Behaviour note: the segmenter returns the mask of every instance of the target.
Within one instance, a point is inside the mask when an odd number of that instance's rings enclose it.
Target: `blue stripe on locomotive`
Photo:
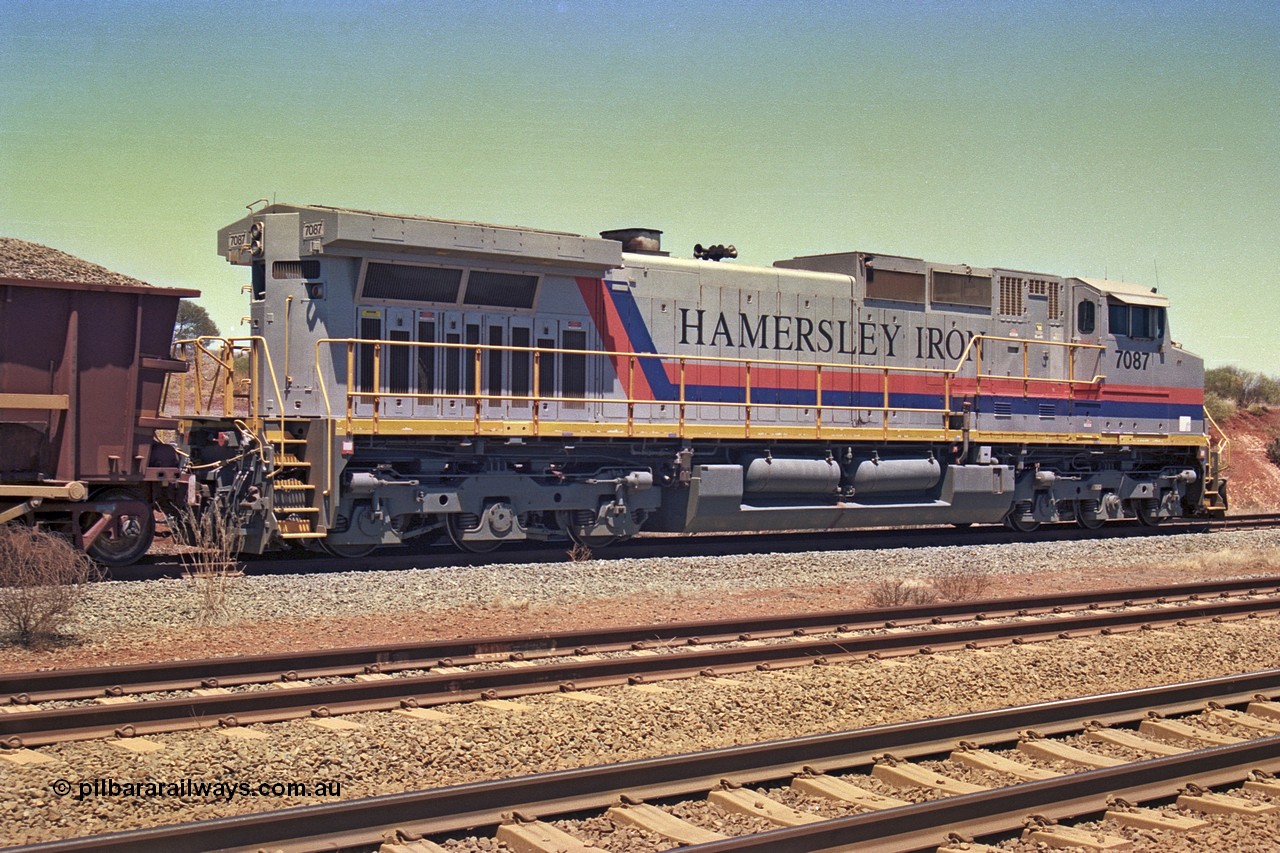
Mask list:
[[[1135,401],[1070,401],[1057,398],[985,396],[975,398],[978,414],[993,414],[997,403],[1003,404],[1000,413],[1021,416],[1047,416],[1046,406],[1052,404],[1052,417],[1069,416],[1086,416],[1119,420],[1165,420],[1183,417],[1199,420],[1204,417],[1202,405]],[[656,353],[657,349],[633,293],[606,288],[605,292],[611,297],[634,353]],[[817,402],[815,389],[757,387],[752,389],[752,405],[771,405],[815,406]],[[685,388],[686,403],[714,403],[745,404],[746,392],[744,387],[687,384]],[[657,402],[674,402],[679,400],[679,387],[669,379],[662,361],[653,357],[638,360]],[[822,405],[873,410],[884,406],[884,396],[882,391],[855,392],[824,390]],[[889,408],[942,410],[945,406],[944,395],[890,392]]]

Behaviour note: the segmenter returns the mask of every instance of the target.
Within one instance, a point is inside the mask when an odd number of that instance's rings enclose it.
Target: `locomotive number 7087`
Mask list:
[[[1128,350],[1117,350],[1117,357],[1116,368],[1143,370],[1148,368],[1151,353]]]

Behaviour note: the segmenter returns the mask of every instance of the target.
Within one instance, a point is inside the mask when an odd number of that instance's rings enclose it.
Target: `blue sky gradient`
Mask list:
[[[1272,2],[797,2],[333,2],[0,2],[0,233],[41,242],[157,284],[197,287],[225,333],[239,329],[243,272],[218,257],[213,234],[260,197],[578,231],[638,225],[664,229],[667,249],[686,256],[695,242],[737,244],[743,263],[854,249],[1074,275],[1106,276],[1157,286],[1171,298],[1174,335],[1209,361],[1280,373],[1276,271],[1280,264],[1280,5]]]

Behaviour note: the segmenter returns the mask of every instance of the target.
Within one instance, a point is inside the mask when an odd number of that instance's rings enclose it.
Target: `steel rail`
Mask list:
[[[976,525],[961,532],[949,526],[925,526],[894,529],[812,532],[807,535],[767,533],[672,536],[642,533],[630,540],[595,552],[594,559],[601,561],[650,557],[791,553],[803,551],[867,550],[877,548],[942,547],[1016,543],[1045,544],[1076,541],[1097,542],[1209,532],[1274,528],[1280,524],[1280,514],[1166,519],[1156,527],[1145,527],[1135,520],[1113,521],[1096,530],[1087,530],[1070,523],[1045,524],[1033,535],[1018,533],[998,525]],[[336,571],[447,568],[532,563],[564,563],[566,542],[524,542],[483,554],[461,552],[444,547],[384,549],[358,563],[339,558],[277,553],[246,555],[242,566],[252,575],[274,575]],[[177,558],[153,555],[132,566],[112,569],[109,574],[113,580],[139,581],[177,574],[185,570]]]
[[[1206,788],[1241,782],[1250,770],[1280,768],[1280,736],[1276,736],[1101,769],[894,808],[682,848],[700,853],[807,853],[850,849],[853,844],[860,853],[903,853],[935,850],[949,831],[978,837],[1016,832],[1031,814],[1059,820],[1103,811],[1113,796],[1140,802],[1172,796],[1182,786],[1190,782]]]
[[[1111,724],[1130,722],[1153,709],[1169,715],[1199,711],[1209,700],[1231,706],[1280,691],[1280,668],[1190,682],[716,750],[310,806],[52,842],[20,848],[31,853],[77,853],[81,851],[160,853],[213,850],[256,850],[263,847],[290,852],[377,844],[386,837],[417,837],[495,826],[513,811],[544,818],[607,807],[623,795],[651,800],[702,794],[728,779],[753,785],[785,781],[808,768],[827,773],[862,768],[887,751],[908,759],[945,753],[963,739],[985,747],[1011,743],[1019,730],[1034,729],[1045,735],[1078,731],[1082,719]],[[1010,787],[1015,806],[986,803],[980,795],[967,795],[812,825],[812,838],[797,830],[784,830],[692,848],[705,852],[742,849],[811,851],[852,842],[824,837],[822,828],[873,840],[906,829],[907,846],[868,849],[909,849],[922,838],[908,834],[917,829],[936,847],[938,829],[971,826],[970,821],[992,821],[1012,811],[1045,813],[1056,802],[1092,801],[1098,790],[1125,792],[1134,799],[1166,794],[1152,788],[1179,766],[1205,786],[1240,778],[1244,768],[1280,769],[1280,736],[1189,753],[1199,766],[1183,765],[1177,756]],[[754,844],[765,838],[764,846],[738,847],[721,845]]]
[[[264,690],[47,710],[35,709],[0,715],[0,744],[11,747],[39,745],[63,741],[277,721],[297,718],[441,704],[485,698],[508,697],[661,680],[810,665],[876,655],[926,652],[1010,641],[1033,641],[1103,631],[1280,612],[1280,601],[1217,600],[1189,602],[1183,607],[1084,613],[1031,621],[982,622],[926,631],[882,633],[836,638],[551,663],[539,666],[499,668],[273,690]]]
[[[1260,578],[1204,581],[1187,584],[949,602],[919,606],[828,611],[743,619],[695,621],[650,625],[356,647],[260,655],[179,660],[156,663],[0,674],[0,703],[23,705],[38,702],[317,678],[435,667],[446,660],[455,665],[491,660],[526,659],[612,651],[666,644],[702,644],[823,632],[839,632],[930,623],[1048,612],[1058,608],[1097,608],[1230,595],[1251,595],[1280,592],[1280,575]]]
[[[1280,524],[1280,513],[1261,513],[1245,515],[1227,516],[1207,520],[1208,527],[1212,530],[1249,529],[1266,529],[1273,528]]]

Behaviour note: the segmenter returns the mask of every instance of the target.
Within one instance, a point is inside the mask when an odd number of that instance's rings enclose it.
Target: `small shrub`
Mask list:
[[[932,586],[943,599],[954,601],[962,601],[981,597],[991,585],[991,577],[976,567],[963,567],[954,571],[934,577],[930,582]]]
[[[938,594],[932,589],[918,581],[899,578],[887,578],[876,582],[868,588],[868,598],[871,606],[879,608],[924,605],[934,602]]]
[[[1269,461],[1280,467],[1280,436],[1276,436],[1270,441],[1266,447],[1266,455]]]
[[[593,552],[589,547],[581,543],[575,542],[570,549],[566,552],[570,560],[575,563],[587,562],[593,559]]]
[[[94,565],[88,556],[61,538],[39,530],[16,525],[0,525],[0,620],[17,643],[27,647],[42,646],[58,638],[63,627],[84,595],[84,587],[95,575]]]

